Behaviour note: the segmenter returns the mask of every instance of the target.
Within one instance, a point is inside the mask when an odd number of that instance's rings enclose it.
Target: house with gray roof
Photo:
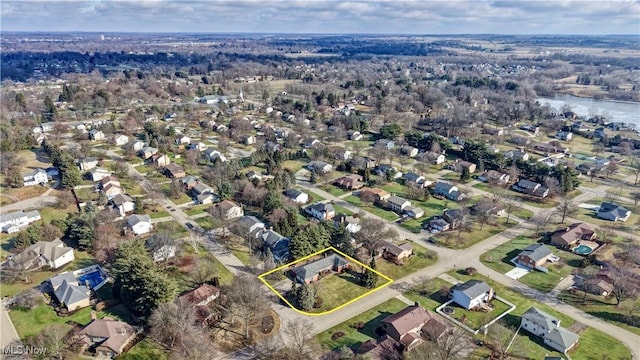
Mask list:
[[[283,190],[283,193],[286,197],[295,202],[299,204],[304,204],[308,202],[309,200],[309,195],[297,189],[291,188]]]
[[[614,203],[603,202],[600,207],[597,211],[597,215],[599,218],[611,221],[619,221],[623,222],[627,221],[631,214],[631,212],[625,208]]]
[[[295,276],[295,280],[301,283],[309,284],[319,280],[321,272],[332,271],[340,273],[350,265],[347,260],[336,254],[332,254],[322,258],[308,263],[304,265],[293,268],[290,272]]]
[[[142,215],[134,214],[129,216],[126,220],[125,225],[125,230],[131,230],[135,235],[139,235],[148,233],[152,230],[152,226],[151,219],[149,215]]]
[[[435,185],[434,190],[434,194],[442,196],[450,200],[459,201],[463,199],[465,195],[459,191],[458,187],[450,183],[442,181],[438,181]]]
[[[264,246],[268,248],[271,252],[275,261],[279,263],[283,263],[289,260],[291,256],[289,250],[290,239],[282,235],[277,232],[270,229],[266,230],[263,229],[259,234],[263,241]]]
[[[33,222],[41,220],[40,214],[38,210],[34,210],[27,212],[22,210],[18,211],[0,215],[0,227],[2,230],[2,232],[9,233],[14,233],[20,230],[21,228],[30,224]]]
[[[310,205],[304,208],[305,213],[306,213],[317,219],[322,221],[331,220],[336,215],[334,207],[331,204],[318,202]]]
[[[22,252],[9,260],[9,265],[13,267],[19,264],[23,266],[27,269],[39,268],[44,266],[48,266],[52,269],[57,269],[71,262],[75,259],[74,256],[73,248],[64,246],[64,243],[60,239],[56,239],[50,242],[44,241],[39,241],[29,246]]]
[[[543,198],[549,196],[549,188],[545,187],[538,183],[526,179],[522,179],[512,187],[515,191]]]
[[[87,287],[79,285],[77,280],[73,273],[69,272],[65,272],[57,275],[48,280],[55,297],[61,305],[69,311],[75,311],[82,308],[90,306],[90,291]]]
[[[542,268],[548,261],[552,255],[552,250],[543,244],[536,243],[528,246],[522,251],[518,254],[517,258],[517,262],[522,265],[526,267],[531,269],[535,269]]]
[[[387,199],[386,203],[387,207],[394,211],[398,213],[402,213],[405,209],[411,206],[411,202],[408,200],[398,196],[392,195]]]
[[[485,282],[477,280],[470,280],[466,282],[454,285],[451,289],[451,295],[453,302],[468,310],[474,308],[490,301],[494,295],[493,289]]]
[[[578,335],[570,331],[560,327],[560,320],[549,314],[534,307],[532,307],[523,314],[521,320],[521,328],[539,337],[543,338],[545,344],[556,350],[565,354],[575,346],[579,339]]]

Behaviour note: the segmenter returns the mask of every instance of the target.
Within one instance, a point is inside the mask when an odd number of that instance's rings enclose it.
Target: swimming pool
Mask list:
[[[93,290],[99,285],[103,283],[105,279],[101,271],[99,270],[95,270],[95,271],[79,276],[78,279],[79,284],[86,285],[88,285],[89,288]]]
[[[581,244],[574,248],[573,251],[574,253],[582,255],[586,255],[590,254],[593,250],[592,248],[586,245],[582,244]]]

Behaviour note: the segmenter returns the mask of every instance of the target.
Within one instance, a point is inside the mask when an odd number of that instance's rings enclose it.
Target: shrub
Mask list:
[[[331,337],[331,339],[335,341],[336,340],[344,336],[346,334],[343,332],[338,332],[334,333]]]
[[[314,308],[321,308],[323,304],[323,300],[322,297],[318,296],[315,297],[315,301],[313,307]]]
[[[474,267],[467,267],[465,270],[465,274],[470,276],[474,275],[477,271]]]

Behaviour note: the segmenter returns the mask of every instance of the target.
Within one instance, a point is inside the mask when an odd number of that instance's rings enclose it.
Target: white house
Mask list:
[[[415,157],[417,156],[419,151],[417,148],[410,146],[402,146],[401,149],[400,148],[402,154],[407,156],[410,157]]]
[[[206,143],[202,142],[198,142],[196,143],[191,143],[188,147],[189,150],[194,150],[194,149],[200,152],[205,151],[208,147]]]
[[[218,159],[223,162],[225,162],[228,160],[225,155],[224,155],[220,152],[214,149],[209,148],[204,151],[204,152],[209,159],[210,161],[214,161]]]
[[[87,171],[97,167],[98,165],[98,160],[94,158],[90,157],[83,157],[78,159],[78,165],[81,171]]]
[[[359,141],[358,140],[363,140],[363,135],[358,131],[352,130],[347,131],[347,133],[349,140]]]
[[[405,208],[405,213],[410,217],[416,219],[423,217],[425,213],[424,210],[418,207],[412,207],[410,206]]]
[[[299,204],[304,204],[308,202],[309,198],[308,194],[296,189],[287,189],[283,191],[283,193],[286,197]]]
[[[139,141],[139,140],[131,143],[131,146],[132,150],[137,151],[139,151],[143,149],[146,145],[143,141]]]
[[[389,208],[393,211],[398,212],[396,213],[401,213],[407,208],[411,206],[411,202],[409,200],[393,195],[388,198],[386,203]]]
[[[48,266],[52,269],[57,269],[71,262],[75,259],[74,256],[73,248],[64,246],[64,244],[59,238],[50,242],[43,241],[39,241],[27,247],[24,251],[17,255],[9,262],[12,267],[15,263],[25,264],[24,265],[27,269],[38,268],[44,266]]]
[[[197,195],[195,198],[195,203],[200,204],[213,204],[214,202],[219,200],[219,197],[215,194],[211,192],[205,192],[207,193],[202,193]]]
[[[116,146],[121,146],[126,145],[129,141],[129,137],[125,135],[119,134],[114,137],[114,142]]]
[[[151,219],[149,215],[141,215],[135,214],[129,216],[126,221],[126,225],[125,229],[132,231],[136,235],[140,235],[148,233],[152,230],[152,226]]]
[[[99,130],[94,129],[94,130],[89,131],[88,135],[90,140],[95,141],[103,141],[105,140],[105,136],[103,132]]]
[[[183,145],[190,144],[191,140],[188,136],[182,135],[183,136],[179,136],[175,139],[175,143],[178,145]]]
[[[322,221],[332,219],[335,215],[335,211],[334,207],[330,204],[326,204],[318,202],[310,205],[303,209],[305,212],[315,218]]]
[[[145,240],[145,246],[150,252],[155,262],[159,262],[168,260],[175,257],[177,249],[175,242],[165,235],[155,235]]]
[[[100,181],[105,178],[111,176],[111,172],[105,169],[101,168],[95,168],[90,171],[91,180],[95,182]]]
[[[543,338],[545,344],[558,351],[566,355],[568,351],[572,349],[577,343],[579,339],[579,335],[560,327],[560,320],[534,307],[532,307],[523,314],[521,318],[521,328],[534,335]]]
[[[488,302],[493,298],[494,293],[492,288],[485,282],[477,280],[470,280],[464,283],[454,285],[451,289],[452,301],[468,310],[480,305],[483,303]]]
[[[113,197],[110,201],[114,209],[115,209],[119,212],[121,216],[124,216],[126,213],[134,211],[135,207],[135,203],[131,197],[125,194],[118,194]]]
[[[313,172],[324,174],[329,173],[334,170],[333,169],[332,165],[322,161],[316,160],[315,161],[311,161],[307,166],[307,168],[311,171],[315,171]]]
[[[26,188],[26,186],[32,186],[44,184],[48,184],[48,178],[46,170],[38,168],[31,171],[27,173],[23,174],[23,184]]]
[[[13,233],[19,231],[20,227],[26,226],[33,222],[41,220],[41,216],[37,210],[26,212],[23,210],[1,215],[0,216],[0,227],[4,233]]]
[[[225,200],[213,206],[215,210],[220,212],[221,216],[228,220],[244,216],[244,211],[242,207],[238,204],[229,200]]]

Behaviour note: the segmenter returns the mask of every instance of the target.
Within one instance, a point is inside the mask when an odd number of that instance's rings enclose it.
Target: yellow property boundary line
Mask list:
[[[389,285],[393,282],[393,279],[387,276],[359,261],[347,255],[333,247],[329,247],[325,249],[309,255],[290,263],[286,264],[264,273],[257,277],[273,292],[291,308],[300,314],[312,316],[319,316],[329,314],[361,299]],[[373,289],[330,310],[318,313],[313,313],[300,310],[294,306],[281,294],[272,286],[268,282],[264,277],[275,272],[288,268],[298,263],[328,251],[333,251],[347,259],[351,262],[361,266],[373,272],[387,281],[383,284]]]

